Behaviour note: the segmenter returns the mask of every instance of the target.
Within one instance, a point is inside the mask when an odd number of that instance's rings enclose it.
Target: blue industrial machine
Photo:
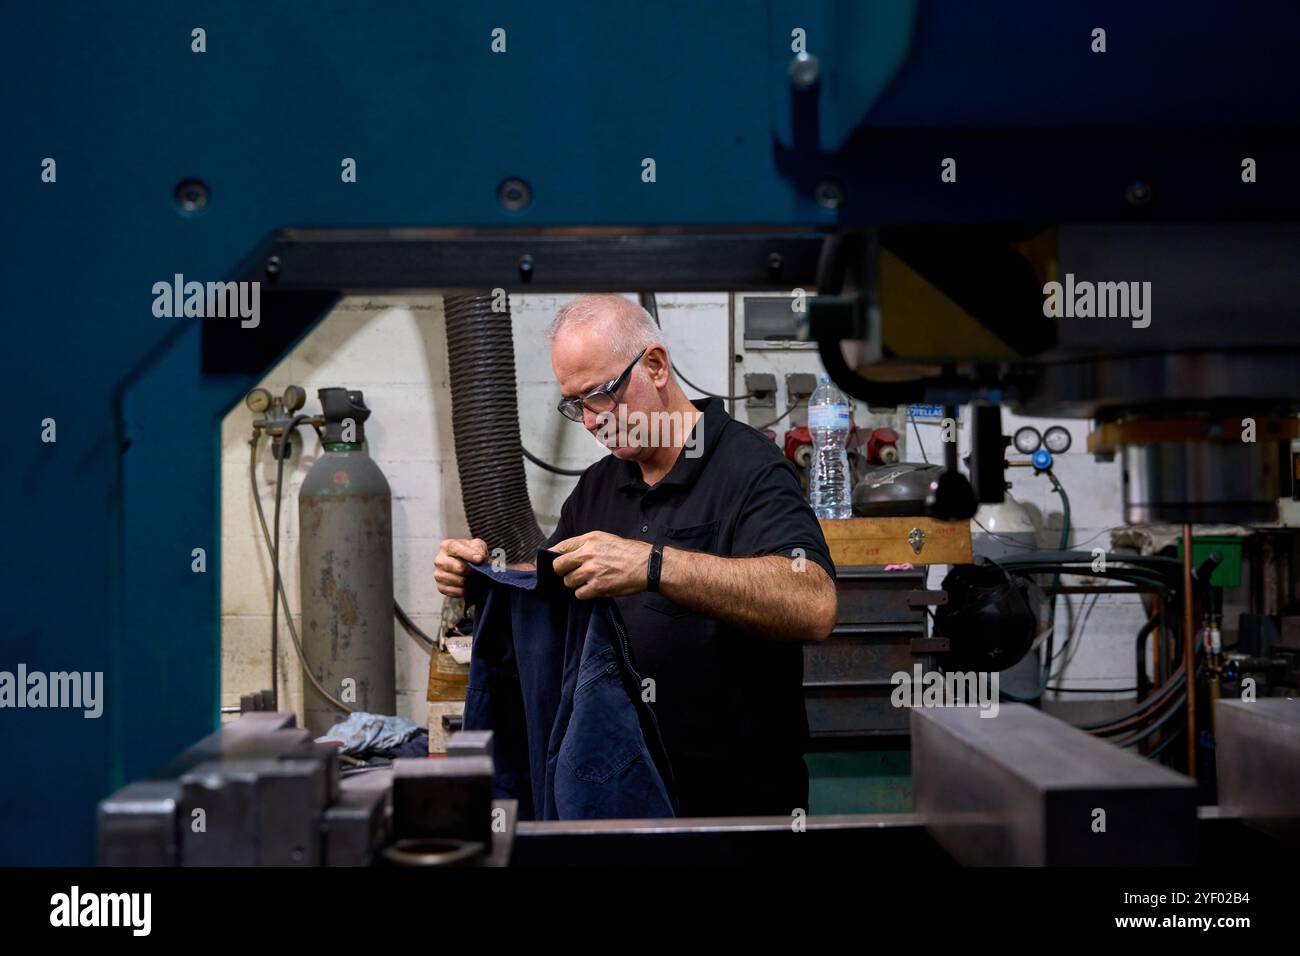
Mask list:
[[[103,716],[73,710],[0,709],[7,771],[0,775],[0,863],[87,863],[93,858],[96,801],[152,771],[219,724],[219,430],[223,416],[349,289],[706,290],[852,288],[826,278],[826,265],[879,241],[913,263],[914,236],[886,228],[965,223],[982,243],[951,236],[952,263],[970,249],[1028,243],[1045,228],[1084,221],[1148,228],[1181,223],[1277,224],[1264,245],[1284,248],[1300,212],[1300,149],[1289,128],[1300,113],[1300,77],[1293,65],[1300,10],[1292,3],[1146,5],[908,0],[687,4],[674,9],[626,0],[573,4],[498,4],[226,3],[194,11],[152,0],[127,11],[84,2],[9,7],[0,18],[8,140],[0,160],[0,206],[5,220],[3,377],[10,390],[2,481],[12,545],[4,550],[0,670],[103,672]],[[962,373],[907,401],[995,400],[1005,384]],[[1091,415],[1098,396],[1071,379],[1022,392]],[[833,339],[871,340],[869,301],[827,316]],[[259,282],[236,314],[215,315],[207,282]],[[992,255],[952,284],[969,290],[1004,264]],[[1021,357],[1050,346],[1029,336],[1010,345]],[[961,304],[977,315],[995,311],[977,295]],[[1250,397],[1272,412],[1278,397],[1266,388]],[[196,281],[205,298],[187,315],[185,305]],[[1257,179],[1243,179],[1243,158],[1253,159]],[[1240,230],[1223,252],[1241,255]]]

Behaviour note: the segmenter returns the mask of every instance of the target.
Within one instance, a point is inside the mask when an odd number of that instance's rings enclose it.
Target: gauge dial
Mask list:
[[[1061,454],[1068,450],[1072,442],[1071,433],[1064,426],[1052,426],[1046,430],[1043,436],[1043,441],[1046,448],[1054,454]]]
[[[296,385],[290,385],[285,390],[283,397],[283,402],[287,411],[291,413],[295,412],[305,406],[306,396],[305,390],[301,387]]]
[[[1038,431],[1031,426],[1023,426],[1015,432],[1013,438],[1013,444],[1016,450],[1023,454],[1031,454],[1039,448],[1042,443],[1042,437]]]
[[[272,397],[269,391],[263,388],[256,388],[247,394],[245,401],[248,408],[256,413],[261,413],[266,411],[270,406]]]

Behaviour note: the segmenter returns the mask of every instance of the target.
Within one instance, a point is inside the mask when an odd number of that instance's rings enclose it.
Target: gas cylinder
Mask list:
[[[364,423],[370,414],[361,392],[337,388],[318,389],[324,420],[323,453],[305,477],[299,495],[300,571],[304,665],[331,695],[355,710],[392,716],[396,710],[391,489],[383,473],[364,448]],[[348,715],[322,696],[304,672],[303,686],[305,726],[318,736]]]

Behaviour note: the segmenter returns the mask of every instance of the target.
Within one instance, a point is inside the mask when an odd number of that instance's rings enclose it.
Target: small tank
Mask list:
[[[370,414],[361,392],[334,387],[317,390],[324,416],[323,453],[305,477],[299,496],[300,568],[304,665],[330,694],[356,710],[388,715],[396,712],[391,489],[384,475],[364,448],[364,423]],[[304,715],[307,728],[318,736],[347,714],[324,698],[304,673]]]

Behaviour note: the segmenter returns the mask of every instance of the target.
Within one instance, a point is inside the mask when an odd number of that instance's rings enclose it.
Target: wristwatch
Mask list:
[[[652,547],[648,560],[647,571],[647,582],[646,591],[651,592],[658,592],[659,588],[661,568],[663,554],[662,547],[656,545]]]

